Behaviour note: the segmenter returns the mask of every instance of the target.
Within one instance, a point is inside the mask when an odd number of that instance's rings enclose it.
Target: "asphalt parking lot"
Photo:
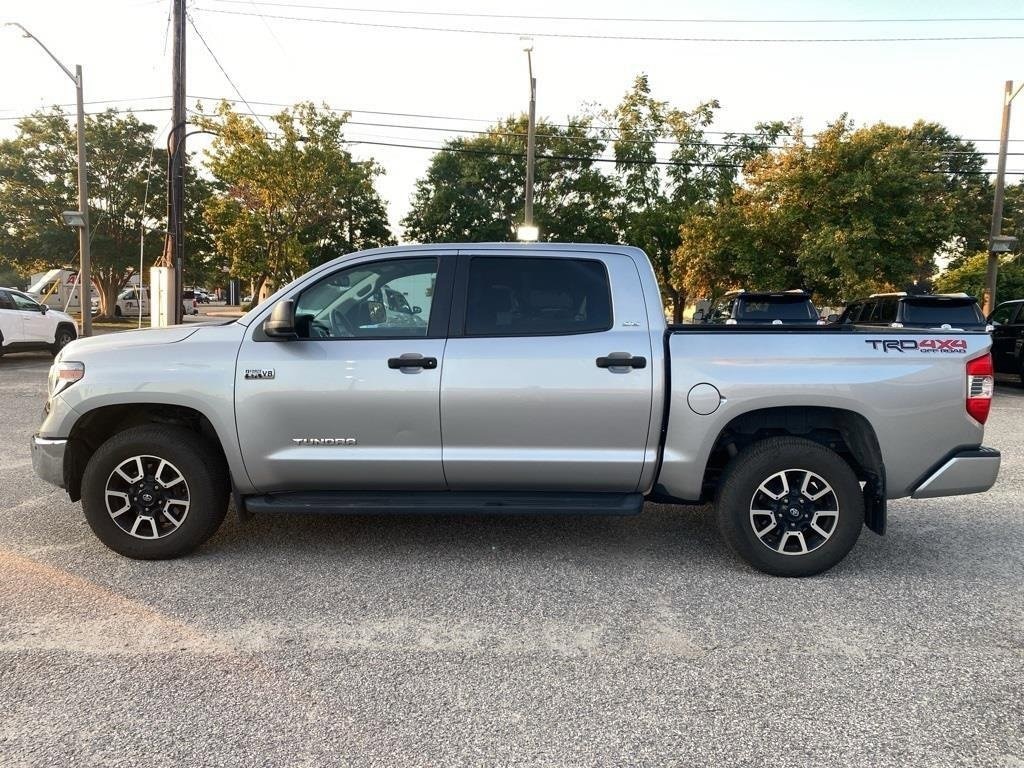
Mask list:
[[[726,551],[705,508],[652,506],[635,518],[261,518],[241,525],[234,515],[198,554],[173,562],[133,562],[109,552],[91,535],[77,504],[33,476],[28,448],[43,402],[48,355],[23,354],[0,360],[0,766],[110,765],[461,765],[1024,766],[1024,388],[1000,384],[985,442],[1004,451],[999,484],[987,495],[891,504],[888,535],[864,533],[853,553],[832,572],[810,580],[773,579],[749,570]]]

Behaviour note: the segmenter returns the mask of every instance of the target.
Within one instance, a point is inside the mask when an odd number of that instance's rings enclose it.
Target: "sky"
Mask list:
[[[639,72],[648,73],[654,96],[684,109],[713,98],[723,105],[711,130],[748,131],[760,120],[799,118],[811,133],[846,113],[858,123],[937,121],[964,138],[976,140],[994,168],[1004,80],[1024,81],[1024,5],[1020,2],[882,2],[654,0],[520,0],[516,4],[467,0],[186,0],[194,25],[187,30],[187,89],[190,107],[200,100],[210,108],[220,97],[243,98],[260,114],[303,99],[353,110],[352,122],[346,133],[348,139],[435,147],[461,129],[479,129],[498,118],[525,111],[528,99],[527,60],[518,34],[534,34],[533,66],[538,82],[538,116],[561,122],[587,105],[614,107]],[[169,0],[2,0],[0,22],[23,23],[67,65],[82,64],[87,110],[135,107],[139,116],[165,132],[170,122]],[[73,108],[74,85],[41,50],[12,27],[0,27],[0,137],[13,135],[16,117],[57,102]],[[395,232],[432,154],[427,150],[354,143],[355,156],[376,159],[387,172],[378,182]],[[1019,39],[876,42],[834,42],[838,38],[994,37]],[[1024,96],[1011,123],[1011,152],[1024,152]],[[576,19],[467,17],[458,13],[612,18],[613,22]],[[633,40],[556,37],[578,35],[689,38],[685,40]],[[393,28],[397,26],[477,30],[471,33]],[[832,42],[749,42],[766,39],[827,39]],[[1024,156],[1010,156],[1007,168],[1024,171]],[[200,137],[190,140],[189,149],[202,149]]]

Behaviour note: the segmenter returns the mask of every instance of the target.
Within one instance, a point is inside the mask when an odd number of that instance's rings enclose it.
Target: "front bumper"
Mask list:
[[[912,497],[916,499],[977,493],[989,490],[996,481],[1001,460],[1000,451],[991,448],[980,447],[973,449],[961,450],[952,455],[922,481],[912,493]]]
[[[64,475],[64,460],[67,443],[67,439],[57,439],[45,438],[35,435],[32,439],[32,457],[33,469],[38,476],[49,483],[59,488],[65,488]]]

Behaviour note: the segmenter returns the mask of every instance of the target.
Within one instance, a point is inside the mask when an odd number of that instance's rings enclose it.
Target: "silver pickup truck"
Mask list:
[[[351,254],[312,270],[236,321],[130,332],[76,341],[64,348],[52,367],[44,421],[31,442],[35,472],[81,501],[91,529],[109,548],[132,558],[176,557],[199,546],[219,528],[232,496],[239,513],[486,513],[639,514],[644,501],[715,504],[722,536],[749,564],[771,574],[801,576],[828,570],[853,547],[863,526],[884,533],[887,499],[985,492],[995,482],[1001,454],[981,445],[993,389],[990,338],[984,333],[843,327],[729,326],[667,327],[655,277],[645,253],[629,246],[478,244],[397,247]]]

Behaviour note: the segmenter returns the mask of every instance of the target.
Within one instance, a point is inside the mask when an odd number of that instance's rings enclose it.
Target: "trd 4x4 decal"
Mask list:
[[[864,342],[872,345],[873,349],[882,351],[886,353],[893,352],[904,353],[908,351],[918,351],[924,353],[965,354],[967,350],[967,339],[960,338],[944,339],[936,338],[919,341],[906,339],[869,339]]]

